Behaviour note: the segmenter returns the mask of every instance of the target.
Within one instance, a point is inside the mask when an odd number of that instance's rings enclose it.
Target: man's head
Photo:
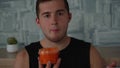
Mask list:
[[[38,17],[36,19],[36,23],[39,24],[37,25],[41,27],[42,31],[45,36],[45,38],[53,42],[54,40],[54,42],[58,42],[63,39],[63,38],[67,36],[67,30],[69,21],[70,23],[71,17],[71,12],[70,14],[69,9],[66,8],[66,6],[65,1],[68,2],[65,0],[43,0],[42,2],[40,1],[36,3],[38,3],[37,10],[37,15]]]
[[[36,14],[39,19],[39,11],[40,13],[39,4],[41,3],[49,1],[53,1],[51,0],[37,0],[36,3]],[[69,13],[69,8],[68,1],[67,0],[63,0],[65,4],[65,7]]]

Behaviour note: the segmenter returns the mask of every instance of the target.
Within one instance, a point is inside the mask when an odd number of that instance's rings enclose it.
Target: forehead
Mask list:
[[[46,1],[39,4],[39,8],[40,12],[43,11],[51,11],[54,10],[52,11],[59,9],[66,9],[65,6],[64,0],[52,0],[50,1]]]

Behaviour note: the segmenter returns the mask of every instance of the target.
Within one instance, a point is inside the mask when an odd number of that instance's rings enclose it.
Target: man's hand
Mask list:
[[[117,65],[118,64],[114,61],[109,65],[108,64],[107,68],[115,68]]]
[[[58,59],[56,64],[54,64],[53,68],[59,68],[60,62],[61,62],[61,58]],[[51,68],[51,62],[49,61],[46,65],[46,67],[45,68],[46,68]],[[39,68],[44,68],[44,67],[42,66],[44,65],[40,64],[40,60],[39,62]]]

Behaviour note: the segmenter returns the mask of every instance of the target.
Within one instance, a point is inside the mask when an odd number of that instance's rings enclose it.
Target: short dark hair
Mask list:
[[[36,15],[39,19],[39,4],[44,2],[51,1],[53,0],[37,0],[36,3]],[[69,8],[68,1],[67,0],[63,0],[65,4],[65,7],[69,13]]]

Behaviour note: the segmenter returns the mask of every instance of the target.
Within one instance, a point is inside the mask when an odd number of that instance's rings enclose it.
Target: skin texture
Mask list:
[[[58,4],[57,1],[53,1],[47,2],[47,4],[50,6],[46,6],[46,5],[46,2],[40,4],[39,9],[40,7],[39,19],[37,19],[37,22],[38,24],[41,28],[46,38],[46,40],[54,42],[58,42],[62,40],[66,35],[67,30],[68,26],[68,24],[71,18],[71,14],[67,12],[66,8],[64,7],[64,3],[59,3],[61,2],[63,2],[58,0],[59,2]],[[55,6],[57,7],[54,7]]]
[[[102,57],[101,57],[99,53],[96,49],[95,47],[91,46],[90,53],[90,60],[91,68],[104,68],[104,61]]]
[[[22,50],[17,54],[15,64],[14,68],[29,68],[29,57],[25,49]]]
[[[63,1],[64,0],[54,0],[45,2],[39,4],[39,11],[40,9],[39,15],[39,19],[37,16],[36,21],[37,25],[42,29],[43,33],[46,36],[40,41],[40,45],[41,44],[43,48],[52,47],[56,47],[60,50],[61,50],[67,47],[70,42],[71,38],[67,36],[67,30],[69,22],[70,21],[72,16],[71,13],[69,13],[65,7],[65,5]],[[102,67],[104,66],[104,62],[102,57],[101,57],[99,53],[93,45],[91,45],[90,50],[90,60],[91,68],[104,68],[106,67]],[[29,57],[27,51],[24,49],[22,50],[18,53],[16,57],[15,68],[29,68]],[[57,62],[54,66],[53,68],[59,68],[60,63],[62,59],[60,57]],[[51,64],[52,63],[48,62],[46,68],[50,68]],[[39,68],[43,68],[43,67],[38,60],[39,64]]]

